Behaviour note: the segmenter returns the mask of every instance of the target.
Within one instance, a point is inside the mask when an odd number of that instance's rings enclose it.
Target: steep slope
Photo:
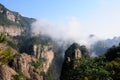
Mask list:
[[[12,11],[8,9],[1,4],[0,5],[0,32],[4,32],[9,35],[14,36],[20,35],[24,32],[25,32],[29,31],[31,23],[35,21],[35,19],[31,18],[24,17],[22,16],[17,12]]]
[[[34,55],[29,55],[26,53],[20,53],[16,50],[12,48],[5,43],[3,43],[5,39],[2,37],[6,37],[4,36],[0,36],[0,41],[1,39],[0,44],[0,80],[22,80],[20,79],[27,80],[43,80],[43,78],[49,78],[48,71],[50,74],[49,69],[52,63],[54,57],[54,53],[52,49],[52,46],[48,45],[43,45],[39,44],[33,45],[33,49],[32,47],[34,53],[32,54]]]
[[[60,78],[60,80],[73,80],[69,78],[69,77],[71,73],[69,73],[70,71],[75,69],[81,65],[78,64],[83,56],[87,58],[89,57],[88,52],[88,51],[85,46],[80,46],[79,44],[75,43],[74,43],[66,50],[65,55],[65,59],[63,63],[62,70]]]
[[[0,5],[0,46],[1,44],[0,51],[0,80],[37,80],[50,79],[48,78],[52,76],[50,75],[49,77],[48,73],[51,74],[50,70],[49,72],[54,56],[54,53],[52,49],[52,46],[46,42],[41,39],[39,35],[37,36],[31,36],[31,23],[35,21],[35,19],[31,18],[24,17],[22,16],[18,13],[10,10],[5,7],[1,4]],[[3,42],[4,40],[8,42],[4,43]],[[3,37],[7,36],[6,37],[6,38]],[[2,36],[3,35],[5,36]]]
[[[44,72],[43,70],[42,63],[43,65],[42,61],[41,64],[38,58],[37,60],[35,57],[28,55],[25,53],[21,54],[15,50],[8,46],[4,44],[0,43],[0,57],[1,55],[0,60],[0,80],[19,80],[23,79],[24,80],[28,79],[35,80],[33,79],[38,80],[43,80],[43,75],[39,74],[42,72]],[[36,63],[37,67],[35,65]]]

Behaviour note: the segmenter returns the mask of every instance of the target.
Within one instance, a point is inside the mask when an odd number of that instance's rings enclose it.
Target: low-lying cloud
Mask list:
[[[86,32],[84,32],[85,30],[83,31],[82,27],[80,23],[80,20],[75,17],[72,17],[68,18],[62,21],[58,22],[52,22],[48,20],[44,19],[37,20],[37,21],[32,24],[32,34],[33,32],[36,36],[38,34],[50,36],[53,40],[57,40],[68,41],[78,42],[76,43],[87,45],[85,46],[90,47],[91,44],[98,40],[98,38],[93,36],[92,38],[90,37],[88,37],[90,36],[84,33]]]
[[[82,38],[85,38],[85,36],[82,32],[82,27],[81,27],[79,19],[75,18],[77,17],[72,17],[67,19],[63,22],[62,21],[60,22],[51,22],[48,20],[43,19],[39,20],[38,20],[32,24],[32,31],[34,34],[38,34],[47,35],[55,39],[61,40],[59,39],[64,40],[68,40],[70,39],[78,42],[79,41],[85,40]]]

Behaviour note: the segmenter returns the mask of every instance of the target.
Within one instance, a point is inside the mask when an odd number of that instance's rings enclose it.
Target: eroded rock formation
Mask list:
[[[33,48],[34,52],[34,56],[39,59],[40,58],[44,59],[43,66],[44,72],[47,72],[50,66],[51,65],[54,58],[54,53],[52,49],[52,46],[50,45],[45,45],[43,46],[39,44],[40,45],[34,45]]]
[[[14,80],[12,76],[13,75],[17,75],[17,72],[8,66],[6,65],[0,65],[0,80]]]

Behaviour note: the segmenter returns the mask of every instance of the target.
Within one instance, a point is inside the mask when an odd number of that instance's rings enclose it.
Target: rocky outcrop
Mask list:
[[[66,51],[65,54],[65,60],[69,61],[69,62],[75,59],[80,59],[81,58],[83,53],[81,52],[80,47],[77,43],[72,44]]]
[[[25,77],[30,79],[39,80],[43,80],[43,76],[39,74],[42,72],[43,72],[43,67],[39,67],[39,66],[37,63],[39,60],[32,56],[28,55],[25,53],[21,54],[17,54],[14,59],[12,63],[12,68],[13,66],[14,70],[17,70],[17,72],[21,72],[24,76]],[[38,65],[37,69],[35,65],[35,64]]]
[[[31,18],[24,17],[22,16],[17,12],[12,11],[8,9],[4,6],[1,4],[0,5],[0,32],[4,32],[10,35],[11,36],[17,36],[21,35],[22,32],[25,32],[23,33],[27,32],[28,34],[28,30],[30,33],[30,30],[29,30],[32,23],[33,21],[34,23],[35,19]]]
[[[41,76],[38,74],[34,72],[32,72],[30,73],[32,78],[35,80],[43,80],[43,76]]]
[[[0,6],[0,14],[2,14],[7,17],[7,19],[11,21],[16,22],[17,19],[13,12],[4,7],[1,3]]]
[[[48,70],[50,66],[51,65],[54,58],[54,53],[52,49],[52,46],[50,45],[45,45],[43,46],[39,44],[40,45],[34,45],[33,48],[34,52],[34,56],[39,59],[40,58],[44,59],[43,66],[43,67],[45,74]]]
[[[13,49],[12,49],[5,44],[1,43],[0,44],[0,80],[13,80],[12,74],[13,75],[17,75],[17,72],[13,69],[7,65],[7,63],[10,59],[10,56],[17,54],[17,51]],[[11,54],[11,52],[12,52],[12,53]],[[2,56],[3,56],[3,57],[2,58]]]
[[[25,53],[19,54],[21,53],[19,53],[14,49],[13,49],[10,47],[4,44],[0,44],[0,80],[26,80],[27,78],[35,80],[43,80],[43,75],[39,74],[42,72],[44,72],[42,64],[42,62],[40,63],[39,59],[38,59],[33,56],[31,56]],[[1,56],[5,56],[5,58],[4,58]],[[13,55],[13,57],[9,57],[11,56]]]
[[[4,55],[6,56],[13,59],[8,59],[6,63],[7,68],[4,67],[4,69],[0,64],[0,69],[3,69],[0,72],[0,79],[3,80],[24,80],[28,79],[39,80],[43,80],[43,76],[44,74],[46,75],[49,68],[52,63],[54,57],[54,53],[52,49],[51,45],[34,45],[35,44],[34,41],[30,40],[31,41],[29,45],[28,43],[28,47],[27,45],[26,47],[27,43],[23,43],[24,41],[24,39],[21,40],[18,40],[20,36],[20,39],[23,38],[27,37],[27,38],[32,36],[28,35],[30,33],[30,29],[31,23],[35,21],[35,19],[31,18],[24,17],[19,14],[19,13],[9,10],[2,5],[0,3],[0,32],[4,33],[9,36],[7,36],[9,40],[8,45],[14,48],[15,48],[16,50],[9,48],[11,49],[10,50],[8,54],[13,54],[11,58],[10,55]],[[24,53],[22,51],[20,55],[20,53],[16,51],[18,49],[19,51],[19,48],[27,53]],[[31,53],[34,52],[34,57],[33,55],[29,55],[27,54]],[[7,47],[2,45],[0,47],[4,47],[0,49]],[[20,46],[18,45],[20,41]],[[28,50],[29,48],[29,52],[26,52]],[[3,64],[5,64],[4,62],[3,60]],[[25,45],[25,47],[22,46]],[[25,50],[22,49],[26,48],[25,49]],[[1,63],[2,61],[2,60],[0,61]],[[13,37],[16,36],[18,37]],[[33,44],[34,46],[32,47]],[[14,43],[15,41],[15,45]],[[24,35],[21,35],[22,34]],[[21,48],[22,47],[24,48]]]
[[[80,50],[79,49],[75,49],[73,53],[71,54],[75,57],[74,58],[69,56],[67,57],[67,61],[70,62],[72,61],[70,60],[79,59],[82,57],[82,54]]]
[[[75,59],[78,59],[82,57],[82,54],[80,50],[79,49],[75,49],[74,56],[75,54]]]
[[[13,13],[9,11],[6,11],[7,20],[8,19],[12,21],[15,22],[15,17]]]
[[[25,80],[26,80],[26,78],[32,79],[35,80],[43,80],[43,75],[40,75],[41,72],[43,72],[43,68],[41,67],[37,68],[33,65],[32,64],[34,61],[34,65],[38,60],[37,59],[24,53],[25,54],[17,54],[12,63],[11,67],[9,67],[6,65],[0,66],[0,80],[15,80],[17,79],[13,77],[16,75],[18,75],[18,76],[22,73],[23,76],[21,77]]]
[[[13,62],[13,66],[16,67],[14,68],[20,70],[23,74],[24,75],[29,78],[30,78],[29,70],[30,68],[30,62],[32,61],[32,57],[28,56],[30,55],[25,54],[21,54],[21,55],[16,56]]]
[[[0,65],[0,80],[13,80],[12,74],[13,75],[17,75],[17,72],[8,66],[6,65]]]
[[[20,21],[20,16],[16,11],[16,13],[12,11],[11,11],[6,8],[1,4],[0,5],[0,15],[1,15],[5,16],[3,17],[6,18],[11,21],[13,22],[17,22]]]
[[[22,33],[23,31],[24,33],[25,29],[20,27],[14,26],[8,26],[10,27],[4,26],[0,26],[0,32],[6,33],[6,35],[15,36],[20,36]]]
[[[11,21],[18,23],[20,23],[21,17],[22,16],[17,13],[16,14],[8,10],[6,12],[7,19],[9,19]]]
[[[70,77],[67,76],[71,76],[69,74],[69,71],[73,70],[80,66],[79,63],[82,57],[85,56],[86,56],[87,50],[85,47],[86,46],[80,46],[79,44],[75,43],[74,43],[66,50],[65,55],[65,60],[64,60],[61,73],[60,80],[72,80],[68,78]]]

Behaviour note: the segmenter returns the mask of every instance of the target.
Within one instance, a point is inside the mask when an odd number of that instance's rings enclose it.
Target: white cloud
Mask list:
[[[75,17],[71,17],[69,18],[68,18],[62,22],[63,21],[59,22],[55,23],[56,22],[51,22],[48,20],[44,19],[38,20],[32,24],[32,32],[36,34],[41,33],[43,35],[48,35],[53,38],[56,39],[67,40],[71,40],[69,39],[76,41],[76,42],[81,41],[81,42],[85,40],[86,39],[82,39],[86,37],[85,36],[82,31],[82,27],[80,25],[80,20]]]

